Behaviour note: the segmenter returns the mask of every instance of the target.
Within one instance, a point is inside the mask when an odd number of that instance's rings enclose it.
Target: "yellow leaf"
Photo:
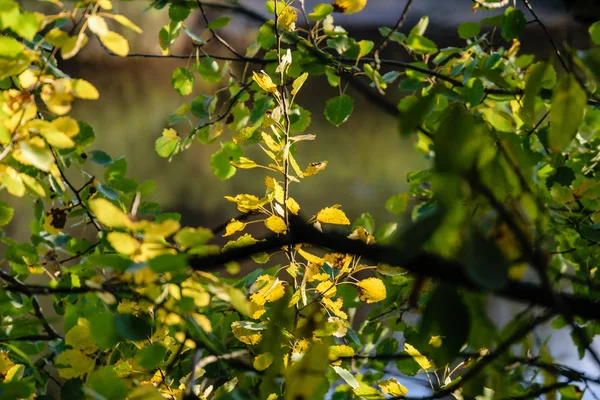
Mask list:
[[[162,239],[166,237],[170,236],[176,232],[180,229],[180,224],[178,221],[171,219],[167,219],[159,223],[152,223],[147,227],[145,229],[144,235],[146,239],[152,238],[155,239]]]
[[[10,194],[18,197],[22,197],[25,193],[25,186],[20,175],[16,170],[11,167],[4,165],[0,165],[0,183],[4,184]]]
[[[272,353],[268,352],[264,353],[263,353],[256,356],[253,363],[254,368],[259,371],[263,371],[267,369],[272,363],[273,359],[273,357]]]
[[[66,211],[59,208],[53,208],[46,212],[44,218],[44,222],[43,227],[46,232],[52,235],[56,235],[61,232],[64,228],[66,224],[67,215]]]
[[[270,93],[275,94],[277,93],[277,87],[266,73],[263,72],[259,74],[255,72],[253,72],[253,80],[257,83],[260,88]]]
[[[95,100],[99,98],[99,93],[95,86],[94,86],[89,82],[85,80],[81,79],[74,79],[72,82],[72,88],[75,96],[81,99],[91,100]]]
[[[432,347],[439,348],[442,344],[442,337],[440,336],[432,336],[429,342],[429,345],[434,346]]]
[[[288,209],[292,214],[297,215],[300,209],[300,207],[298,203],[292,198],[291,197],[286,200],[286,205]]]
[[[287,31],[291,31],[295,29],[295,23],[297,19],[297,15],[295,10],[293,7],[286,5],[282,2],[278,2],[277,15],[278,13],[278,26],[283,29]]]
[[[260,275],[250,289],[253,293],[250,298],[253,302],[262,307],[266,302],[273,302],[283,297],[285,293],[285,289],[281,280],[269,275]]]
[[[79,134],[79,126],[76,120],[70,117],[59,117],[52,121],[51,124],[54,127],[59,131],[71,138]]]
[[[260,330],[253,328],[259,324],[255,324],[251,325],[250,323],[241,321],[236,321],[231,324],[232,332],[237,339],[243,343],[251,345],[255,345],[259,343],[262,339],[262,335]]]
[[[367,244],[371,244],[375,242],[375,238],[367,232],[365,228],[361,226],[358,226],[348,237],[349,239],[358,240],[362,241]]]
[[[192,317],[196,322],[204,331],[209,333],[212,332],[212,325],[210,320],[204,315],[196,313],[192,313],[191,315]]]
[[[334,207],[326,207],[318,212],[315,219],[319,222],[332,224],[349,225],[350,222],[343,211],[338,208]]]
[[[64,43],[61,47],[61,52],[63,59],[69,59],[73,57],[87,44],[88,38],[83,29],[77,36],[70,37],[64,41]]]
[[[265,226],[272,231],[276,233],[281,233],[285,234],[287,230],[287,226],[282,218],[278,216],[273,215],[268,218],[264,221]]]
[[[239,231],[241,231],[245,228],[246,224],[235,219],[231,219],[231,220],[226,227],[226,231],[224,235],[223,236],[229,236]]]
[[[414,360],[422,369],[427,370],[431,368],[432,366],[428,359],[424,356],[413,346],[407,343],[404,344],[404,349]]]
[[[270,177],[265,177],[265,185],[267,188],[267,192],[266,196],[270,199],[274,199],[281,204],[285,203],[284,202],[284,189],[274,178]]]
[[[358,282],[357,285],[360,289],[359,298],[363,301],[368,303],[372,303],[380,301],[386,299],[386,288],[382,281],[378,278],[368,278]]]
[[[237,204],[239,210],[243,212],[248,212],[259,208],[268,203],[268,199],[260,199],[256,196],[248,194],[240,194],[233,197],[229,196],[225,196],[226,200],[233,202]]]
[[[336,286],[333,282],[329,280],[325,280],[325,281],[320,282],[315,289],[318,293],[322,294],[324,297],[328,297],[330,298],[335,296],[337,291],[337,287]]]
[[[315,264],[319,265],[323,265],[325,261],[325,260],[319,257],[305,251],[301,249],[297,249],[298,253],[308,261]]]
[[[124,37],[119,34],[115,32],[110,31],[98,37],[104,45],[104,46],[116,54],[123,57],[127,56],[129,52],[129,45],[127,41]]]
[[[325,307],[338,317],[344,320],[348,318],[347,314],[343,311],[341,310],[343,305],[343,299],[340,297],[337,298],[335,302],[330,299],[326,297],[322,297],[321,301]]]
[[[8,357],[8,352],[0,352],[0,375],[5,376],[10,368],[11,368],[16,364],[9,358]]]
[[[272,136],[265,132],[261,132],[261,137],[262,135],[263,140],[269,149],[274,152],[278,152],[282,150],[282,146],[275,141]]]
[[[102,198],[98,199],[93,199],[89,201],[89,207],[93,213],[100,222],[108,227],[115,228],[126,228],[131,227],[132,223],[128,216],[123,211],[107,200]]]
[[[321,161],[319,162],[314,162],[309,164],[303,173],[305,177],[308,176],[315,175],[324,170],[327,166],[328,162],[326,161]]]
[[[95,34],[101,37],[109,32],[108,26],[105,20],[101,17],[97,15],[88,15],[88,26],[90,30]]]
[[[95,364],[95,360],[89,357],[84,353],[82,351],[73,349],[74,350],[66,350],[57,356],[55,364],[61,377],[67,379],[78,378],[82,378],[94,368]]]
[[[362,10],[367,4],[367,0],[334,0],[332,4],[335,11],[341,12],[345,14],[349,14],[356,13]]]
[[[140,28],[131,21],[126,17],[125,16],[120,14],[115,14],[117,15],[112,15],[112,19],[113,18],[123,26],[128,28],[134,31],[139,34],[143,32],[141,28]]]
[[[330,362],[335,361],[342,357],[353,357],[355,354],[354,350],[352,347],[345,345],[335,345],[329,347],[329,360]]]
[[[119,253],[127,255],[132,255],[140,248],[140,244],[138,240],[134,238],[129,234],[120,232],[111,232],[107,235],[107,239],[113,248]]]
[[[403,396],[407,394],[408,390],[406,387],[399,383],[393,378],[379,382],[378,385],[382,390],[384,394],[396,397]]]
[[[240,158],[237,162],[233,161],[231,163],[234,167],[242,169],[249,169],[256,168],[257,166],[256,162],[248,158],[244,157],[240,157]]]
[[[290,153],[289,152],[288,156],[290,163],[294,171],[299,178],[303,178],[304,177],[303,173],[292,154]]]

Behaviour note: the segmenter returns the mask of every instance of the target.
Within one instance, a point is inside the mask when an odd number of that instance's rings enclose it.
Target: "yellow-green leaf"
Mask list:
[[[265,73],[264,72],[259,74],[260,73],[253,72],[253,80],[257,83],[260,88],[268,92],[273,94],[277,93],[277,87],[272,81],[270,77]]]
[[[428,359],[424,356],[413,346],[407,343],[404,343],[404,349],[414,360],[423,370],[429,370],[432,366]]]
[[[120,232],[110,232],[107,237],[107,239],[113,248],[118,252],[122,254],[128,255],[132,255],[139,249],[140,245],[139,241],[133,237],[129,234]]]
[[[408,390],[406,387],[399,383],[393,378],[379,382],[378,385],[380,387],[384,394],[395,397],[404,396],[407,394]]]
[[[107,200],[102,198],[98,199],[93,199],[89,201],[89,207],[93,213],[100,222],[108,227],[115,228],[126,228],[131,227],[132,223],[128,216],[123,211]]]
[[[264,353],[263,353],[256,356],[253,363],[254,368],[259,371],[263,371],[267,369],[272,363],[273,361],[273,357],[272,353],[268,352]]]

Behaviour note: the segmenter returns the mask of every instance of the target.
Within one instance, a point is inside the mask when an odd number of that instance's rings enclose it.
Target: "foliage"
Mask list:
[[[367,5],[365,0],[338,0],[305,11],[303,1],[265,1],[272,19],[263,20],[255,41],[241,54],[218,33],[234,18],[253,15],[240,4],[227,5],[232,14],[209,20],[204,2],[154,0],[149,7],[168,13],[170,22],[157,32],[161,53],[144,56],[187,59],[187,63],[173,70],[171,84],[183,99],[154,143],[157,155],[170,160],[198,143],[221,143],[209,162],[216,176],[224,181],[248,168],[264,171],[264,188],[225,197],[241,213],[217,229],[181,226],[179,214],[161,212],[160,206],[147,200],[157,184],[127,177],[127,161],[90,148],[96,136],[92,127],[69,116],[74,101],[97,99],[102,91],[61,71],[62,60],[73,58],[95,37],[109,56],[133,57],[119,27],[142,32],[128,17],[114,12],[111,0],[83,0],[67,6],[55,0],[47,13],[25,12],[15,0],[0,0],[0,145],[0,180],[3,190],[32,204],[31,239],[23,244],[2,234],[5,256],[0,307],[0,398],[125,399],[311,398],[378,399],[410,396],[402,380],[419,373],[426,378],[434,398],[528,398],[559,391],[563,399],[578,398],[597,377],[555,363],[546,345],[529,340],[535,327],[552,318],[555,329],[570,328],[581,358],[587,351],[600,363],[589,343],[599,331],[597,266],[600,250],[598,158],[600,119],[598,96],[600,49],[557,51],[558,65],[521,53],[519,39],[528,23],[524,13],[504,2],[476,2],[475,9],[494,9],[496,15],[456,27],[464,46],[441,49],[426,35],[429,19],[425,16],[405,34],[400,31],[410,0],[394,28],[382,27],[380,42],[356,39],[335,22],[335,12],[357,13]],[[297,102],[297,93],[320,76],[340,93],[327,101],[323,113],[334,129],[353,117],[354,102],[347,90],[348,83],[366,79],[384,104],[396,80],[405,97],[391,107],[399,118],[399,134],[414,137],[416,150],[432,161],[432,168],[409,173],[410,191],[392,196],[385,205],[392,220],[379,226],[367,212],[352,223],[340,205],[327,203],[304,222],[301,207],[292,195],[304,180],[327,169],[326,159],[300,166],[297,155],[317,139],[310,131],[311,113]],[[496,327],[485,314],[486,301],[492,293],[532,305],[505,327]],[[412,58],[412,62],[381,59],[380,50],[393,45]],[[195,47],[192,55],[171,54],[171,45],[182,35]],[[205,22],[206,30],[198,35],[185,22],[196,8]],[[15,212],[8,203],[0,202],[0,226],[9,224]],[[392,218],[409,210],[413,223],[401,232]],[[207,52],[209,41],[228,49],[234,56],[221,58]],[[49,318],[37,297],[50,296],[57,318]],[[249,256],[258,265],[242,276],[237,262]],[[214,93],[197,93],[196,81],[220,85]],[[48,285],[26,283],[31,276],[47,274]],[[589,28],[591,42],[598,44],[599,21]],[[411,310],[422,314],[416,324],[402,317]],[[245,155],[252,146],[263,151],[255,160]],[[536,276],[538,284],[524,281],[526,269]],[[67,176],[78,174],[84,183],[77,187]],[[193,129],[182,132],[180,121],[189,121]],[[92,165],[103,170],[102,177],[90,174]],[[535,23],[543,25],[526,1]],[[229,238],[221,247],[217,236]],[[503,40],[493,43],[496,30]],[[573,294],[558,290],[568,285]]]

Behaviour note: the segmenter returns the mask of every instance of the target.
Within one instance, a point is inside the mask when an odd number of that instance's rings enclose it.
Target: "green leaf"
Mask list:
[[[352,112],[354,107],[354,103],[351,97],[345,94],[330,99],[327,101],[325,111],[325,116],[328,121],[335,126],[339,126],[345,122],[349,117]]]
[[[406,212],[408,205],[409,197],[409,193],[402,193],[390,197],[387,201],[385,205],[386,210],[393,214],[398,215],[402,214],[402,213]]]
[[[172,86],[177,90],[179,94],[184,96],[189,94],[192,92],[195,79],[191,71],[187,69],[181,67],[176,69],[173,73],[171,80]]]
[[[502,289],[508,282],[509,277],[508,272],[509,265],[502,252],[496,243],[474,228],[467,237],[464,249],[464,263],[468,276],[477,284],[486,289],[495,290]]]
[[[415,35],[410,35],[406,40],[406,46],[410,49],[417,53],[422,54],[433,54],[438,51],[437,47],[434,42],[427,38],[423,36]]]
[[[582,121],[587,102],[587,95],[576,80],[571,74],[566,74],[559,82],[552,99],[552,104],[549,116],[550,124],[548,135],[548,142],[552,151],[560,151],[568,146],[577,133],[579,127]]]
[[[172,21],[179,22],[183,21],[188,17],[190,13],[190,9],[184,5],[172,4],[169,9],[169,17]]]
[[[155,150],[160,157],[168,158],[174,155],[177,151],[178,144],[180,143],[180,138],[175,130],[171,128],[167,129],[164,129],[161,137],[158,138],[155,142]]]
[[[397,43],[402,43],[405,41],[406,37],[403,33],[395,31],[387,27],[382,27],[378,29],[380,33],[384,38],[389,36],[389,40],[390,40]]]
[[[528,118],[530,124],[534,124],[535,112],[535,105],[537,97],[542,87],[544,77],[549,66],[549,64],[545,62],[541,62],[533,65],[528,74],[525,86],[523,100],[523,111]]]
[[[3,201],[0,201],[0,226],[3,226],[8,224],[11,220],[14,214],[14,210],[13,208],[9,206],[9,204]]]
[[[220,82],[222,78],[220,69],[217,61],[209,56],[203,56],[200,60],[200,62],[195,65],[195,67],[201,78],[206,81],[211,83],[215,83]]]
[[[312,13],[308,13],[308,17],[315,21],[318,21],[323,19],[333,12],[334,9],[332,5],[326,4],[317,4],[314,8]]]
[[[114,323],[116,331],[124,338],[133,341],[139,341],[146,340],[152,336],[152,326],[149,319],[136,316],[132,314],[116,314],[114,317]]]
[[[420,36],[424,35],[429,23],[429,17],[425,15],[421,17],[419,21],[411,30],[409,34],[409,36]]]
[[[216,18],[210,22],[207,26],[208,29],[218,29],[222,28],[226,26],[230,23],[231,19],[231,17],[223,16],[224,17],[220,17]]]
[[[231,163],[232,161],[237,162],[243,153],[239,146],[232,142],[226,142],[222,144],[222,148],[211,156],[211,162],[210,160],[211,167],[214,173],[219,179],[224,180],[231,178],[236,173],[236,168]]]
[[[347,370],[341,367],[337,366],[332,366],[332,367],[339,376],[353,389],[359,388],[359,384],[356,378]]]
[[[92,144],[95,140],[95,134],[93,128],[88,124],[78,120],[79,132],[76,136],[72,137],[72,139],[78,147],[84,148]]]
[[[453,361],[459,353],[461,348],[467,341],[470,329],[470,316],[467,308],[462,298],[455,288],[448,285],[442,284],[434,291],[425,308],[419,330],[419,335],[421,343],[418,349],[435,360],[436,365],[445,365]],[[428,343],[432,336],[441,336],[442,340],[441,346],[437,347]]]
[[[148,371],[153,370],[156,366],[162,362],[167,352],[167,348],[161,343],[155,342],[145,347],[137,352],[134,359],[134,365],[138,365],[144,370]]]
[[[365,230],[371,234],[375,233],[375,221],[373,217],[372,217],[370,213],[364,213],[356,219],[352,226],[353,230],[357,228],[358,226],[362,226]]]
[[[16,32],[20,36],[26,40],[33,41],[36,34],[39,28],[39,23],[38,19],[34,13],[29,12],[25,12],[20,15],[17,23],[12,25],[12,30]]]
[[[481,26],[479,23],[475,22],[464,22],[459,24],[458,32],[460,37],[463,39],[467,39],[475,36],[479,34],[481,30]]]
[[[104,166],[106,166],[112,163],[112,158],[108,154],[103,151],[99,150],[94,150],[89,153],[90,155],[90,160],[95,163]]]
[[[375,235],[376,242],[379,244],[386,244],[391,243],[394,238],[398,228],[398,224],[394,222],[384,223],[376,232]]]
[[[592,40],[594,44],[599,45],[600,45],[600,21],[597,21],[590,26],[588,31]]]
[[[526,17],[524,16],[523,12],[513,7],[508,7],[504,14],[504,18],[502,23],[502,27],[501,36],[507,41],[511,41],[514,39],[518,38],[525,28],[527,23]]]
[[[268,50],[272,48],[276,43],[276,37],[274,31],[273,25],[274,25],[273,21],[269,21],[263,24],[259,30],[257,39],[256,40],[264,50]]]
[[[184,270],[188,267],[188,262],[187,255],[183,254],[164,254],[156,257],[152,259],[148,262],[149,267],[155,272],[160,273],[175,272],[179,272]]]
[[[120,378],[114,370],[112,366],[105,366],[94,371],[89,380],[88,384],[93,391],[104,399],[109,400],[124,400],[127,396],[128,390],[124,380]]]
[[[111,312],[106,311],[102,311],[91,315],[89,319],[90,323],[90,334],[100,348],[105,349],[113,348],[119,341],[120,337],[115,327],[114,316]]]
[[[431,113],[435,100],[435,96],[433,94],[426,96],[417,98],[416,96],[410,95],[403,98],[398,106],[400,112],[400,116],[398,122],[399,131],[401,135],[406,136],[415,133],[425,120],[428,114]]]

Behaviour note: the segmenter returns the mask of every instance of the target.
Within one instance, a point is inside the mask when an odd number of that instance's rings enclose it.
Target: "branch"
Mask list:
[[[357,240],[353,240],[337,233],[323,233],[312,227],[305,224],[297,217],[290,216],[291,232],[282,236],[273,235],[253,245],[232,249],[224,253],[202,256],[190,257],[189,264],[192,269],[204,271],[214,270],[231,261],[246,259],[257,253],[273,251],[289,245],[302,244],[310,244],[330,249],[335,252],[358,255],[375,263],[382,263],[392,265],[400,265],[409,272],[476,291],[484,290],[471,281],[465,273],[463,265],[458,261],[443,258],[435,254],[423,252],[407,260],[406,251],[394,246],[373,244],[369,245]],[[535,284],[513,280],[509,280],[505,287],[492,293],[509,299],[551,309],[557,312],[554,298],[543,288]],[[555,293],[574,314],[586,318],[600,321],[600,302],[587,297],[562,292]]]
[[[554,384],[542,387],[537,390],[530,392],[520,396],[514,396],[506,398],[506,400],[525,400],[538,398],[540,396],[548,393],[562,388],[570,385],[572,381],[567,381],[565,382],[558,382]]]
[[[61,337],[55,337],[51,335],[27,335],[25,336],[1,338],[0,339],[0,343],[3,343],[13,341],[49,341],[54,340],[59,338]]]
[[[31,299],[32,305],[36,318],[41,322],[44,329],[47,333],[50,338],[49,340],[55,339],[62,338],[62,337],[49,323],[44,315],[40,304],[36,297],[27,288],[27,286],[17,279],[13,277],[4,271],[0,270],[0,279],[12,284],[13,286],[21,288],[23,290],[22,293]],[[19,340],[26,340],[24,339],[16,339]]]

